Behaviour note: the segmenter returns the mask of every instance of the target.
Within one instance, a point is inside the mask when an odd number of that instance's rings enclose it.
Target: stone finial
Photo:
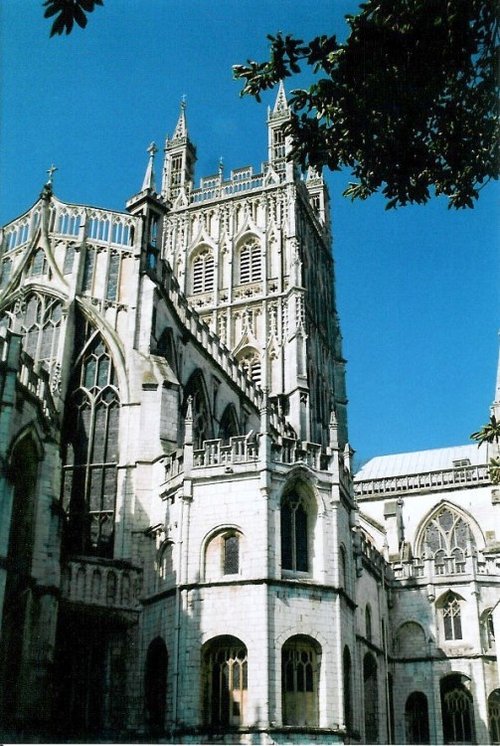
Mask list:
[[[275,102],[273,109],[273,114],[284,112],[288,112],[289,109],[283,80],[280,80],[277,94]]]
[[[147,151],[149,154],[149,158],[147,167],[145,175],[142,186],[142,191],[147,190],[156,191],[154,169],[154,158],[158,150],[156,145],[153,141],[148,148]]]
[[[335,410],[336,409],[332,408],[329,425],[330,440],[329,444],[332,449],[338,449],[339,445],[338,436],[338,423]]]
[[[185,93],[181,98],[180,108],[180,112],[176,127],[173,134],[172,140],[186,138],[188,134],[187,129],[187,125],[185,112],[186,108],[186,98]]]
[[[184,445],[192,445],[193,441],[193,396],[189,395],[187,399],[187,406],[186,413],[184,419]]]

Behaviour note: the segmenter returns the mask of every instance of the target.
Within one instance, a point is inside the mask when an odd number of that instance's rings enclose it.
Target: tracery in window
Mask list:
[[[439,604],[443,622],[444,640],[462,640],[461,608],[460,597],[450,591]]]
[[[440,683],[442,718],[444,744],[474,743],[473,699],[468,687],[468,679],[460,674],[452,674],[443,678]]]
[[[295,571],[308,572],[309,568],[309,525],[308,506],[305,497],[300,495],[295,492],[291,492],[284,497],[281,506],[281,560],[283,569]]]
[[[239,536],[234,533],[224,535],[223,540],[223,571],[224,575],[231,574],[235,574],[239,572]]]
[[[56,364],[60,332],[62,320],[62,302],[42,293],[31,293],[24,302],[17,302],[12,306],[4,311],[8,328],[23,335],[23,348],[36,362],[42,364],[50,373]]]
[[[74,553],[86,553],[112,557],[113,547],[114,521],[118,451],[119,418],[120,402],[111,357],[100,335],[93,335],[88,324],[86,328],[88,342],[76,365],[69,390],[65,413],[63,503],[69,519],[68,536],[69,549]]]
[[[106,297],[110,300],[118,300],[118,286],[120,266],[120,256],[117,252],[112,252],[109,258],[108,274],[106,288]]]
[[[282,679],[283,725],[317,726],[319,722],[319,703],[318,698],[321,649],[318,643],[312,639],[304,636],[297,636],[290,638],[282,647]]]
[[[216,727],[237,727],[245,724],[245,713],[247,689],[247,648],[239,639],[229,636],[223,636],[214,639],[205,644],[202,655],[203,678],[202,676],[204,720],[206,724]]]
[[[435,514],[431,517],[425,529],[422,543],[425,554],[434,558],[435,571],[437,575],[465,573],[465,555],[468,545],[473,547],[474,541],[470,527],[459,514],[450,507],[444,506]]]
[[[262,255],[260,242],[255,238],[251,238],[241,246],[239,256],[239,282],[242,284],[260,281],[262,278]]]
[[[496,689],[489,694],[488,701],[488,715],[490,738],[492,744],[500,744],[500,689]]]
[[[207,247],[198,251],[192,262],[192,293],[195,294],[214,290],[214,284],[215,268],[213,252]]]
[[[0,282],[0,289],[4,289],[7,285],[9,281],[11,275],[12,265],[12,260],[8,257],[3,260],[1,267]]]

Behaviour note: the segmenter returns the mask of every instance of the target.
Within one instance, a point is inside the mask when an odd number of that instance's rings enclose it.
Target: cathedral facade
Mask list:
[[[268,115],[268,155],[259,174],[247,167],[206,177],[195,187],[196,150],[190,139],[183,105],[173,136],[166,141],[159,190],[154,175],[156,147],[152,144],[142,187],[121,212],[65,203],[54,195],[51,176],[34,206],[2,229],[0,263],[0,715],[4,740],[93,740],[192,743],[500,743],[500,688],[495,632],[500,635],[500,492],[489,479],[487,447],[462,447],[373,459],[354,476],[348,435],[345,366],[335,292],[328,193],[320,173],[301,174],[289,159],[290,143],[284,129],[290,113],[282,85]]]

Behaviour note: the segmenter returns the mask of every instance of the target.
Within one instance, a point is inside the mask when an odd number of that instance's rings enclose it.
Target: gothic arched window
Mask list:
[[[289,639],[282,647],[282,684],[283,706],[283,724],[317,727],[319,722],[319,703],[318,699],[319,683],[319,671],[321,648],[313,639],[303,636],[297,636]]]
[[[442,679],[440,685],[442,717],[444,744],[473,743],[474,737],[473,701],[471,693],[467,687],[468,679],[460,674],[451,674]]]
[[[352,689],[352,666],[349,648],[345,645],[343,655],[343,683],[344,705],[344,720],[346,728],[348,732],[353,728],[353,712]]]
[[[484,651],[490,650],[495,645],[495,633],[493,621],[493,613],[491,608],[484,611],[481,615],[480,621],[482,644]]]
[[[195,294],[214,290],[214,281],[215,269],[213,253],[210,249],[204,248],[198,252],[192,261],[192,293]]]
[[[239,283],[242,284],[260,281],[262,277],[262,255],[260,243],[257,239],[251,238],[241,245],[239,256]]]
[[[167,684],[168,662],[168,654],[166,646],[162,638],[158,637],[151,642],[148,648],[146,659],[144,682],[146,718],[148,724],[152,731],[156,733],[162,733],[165,727]]]
[[[238,435],[239,428],[238,427],[238,421],[235,408],[231,403],[225,408],[219,424],[219,437],[225,441],[229,441],[230,438]]]
[[[308,515],[307,504],[304,498],[293,492],[285,496],[281,505],[281,561],[283,570],[289,570],[305,572],[309,571],[309,550],[308,546],[309,536]]]
[[[462,640],[461,606],[461,598],[453,592],[449,592],[438,605],[440,609],[443,623],[444,640]]]
[[[202,655],[203,677],[203,692],[204,718],[207,725],[218,727],[222,726],[237,727],[245,724],[245,711],[247,687],[247,648],[239,639],[229,636],[222,636],[214,639],[205,644]]]
[[[426,555],[434,558],[435,571],[437,575],[465,573],[465,555],[468,545],[472,547],[474,543],[470,527],[458,513],[448,506],[444,506],[435,514],[431,517],[426,526],[423,536],[423,549]]]
[[[427,698],[423,692],[416,691],[411,693],[407,699],[405,707],[405,717],[406,743],[413,744],[430,744],[429,728],[428,705]]]
[[[367,653],[364,658],[363,665],[364,699],[364,708],[365,714],[364,718],[365,728],[365,743],[378,743],[378,737],[379,724],[378,719],[379,715],[378,692],[378,678],[377,663],[373,654]]]
[[[56,365],[59,340],[62,318],[62,305],[61,301],[45,294],[39,293],[32,293],[26,297],[24,302],[18,302],[4,312],[9,319],[9,327],[12,331],[23,334],[23,348],[36,362],[40,363],[51,373]]]
[[[500,744],[500,689],[496,689],[489,694],[488,701],[488,715],[490,738],[492,744]]]
[[[95,334],[79,358],[70,387],[66,411],[63,505],[69,516],[69,539],[72,552],[81,552],[112,557],[116,490],[120,401],[111,357],[101,337]],[[88,335],[91,336],[91,328],[87,327]]]

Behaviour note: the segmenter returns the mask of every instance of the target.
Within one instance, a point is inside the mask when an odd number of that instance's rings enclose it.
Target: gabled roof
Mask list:
[[[448,469],[458,465],[453,463],[468,460],[471,465],[485,465],[488,461],[486,445],[478,446],[474,444],[381,456],[375,457],[366,463],[355,476],[355,481],[360,481],[380,478],[423,473]]]

